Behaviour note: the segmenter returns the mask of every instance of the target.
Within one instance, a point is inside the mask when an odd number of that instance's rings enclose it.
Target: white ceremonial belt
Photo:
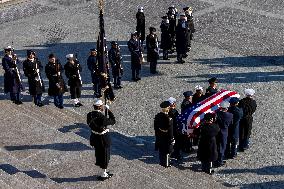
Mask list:
[[[106,129],[102,132],[96,132],[92,130],[92,133],[99,135],[103,135],[107,133],[108,131],[109,133],[109,129]]]

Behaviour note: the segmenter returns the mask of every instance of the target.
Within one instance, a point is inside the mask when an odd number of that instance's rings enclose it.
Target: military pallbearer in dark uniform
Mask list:
[[[131,39],[127,42],[128,48],[131,54],[131,64],[132,76],[132,80],[135,81],[141,80],[140,75],[141,66],[143,57],[142,54],[142,49],[141,44],[136,32],[135,32],[131,34]]]
[[[121,83],[121,78],[123,74],[122,59],[122,57],[120,53],[120,49],[118,45],[114,40],[113,42],[112,40],[111,45],[112,46],[108,53],[109,61],[110,65],[112,69],[112,73],[114,81],[114,88],[118,89],[122,88]]]
[[[157,65],[157,61],[159,58],[159,45],[158,38],[156,34],[156,29],[154,27],[150,27],[149,29],[150,33],[146,38],[147,56],[147,62],[151,63],[150,64],[150,73],[154,74],[157,73],[156,69]]]
[[[94,97],[99,98],[103,95],[101,95],[100,80],[100,73],[97,60],[97,50],[95,49],[90,49],[90,55],[87,60],[87,64],[89,71],[90,69],[92,80],[94,93]]]
[[[226,101],[223,101],[220,105],[221,109],[216,113],[216,121],[219,126],[220,130],[220,131],[217,136],[217,141],[218,155],[218,159],[215,163],[215,166],[220,167],[218,166],[223,166],[225,163],[224,158],[224,154],[226,149],[228,133],[229,126],[232,124],[233,118],[233,114],[228,112],[227,112],[230,105],[230,103]]]
[[[162,107],[162,112],[159,113],[155,116],[154,121],[154,126],[156,137],[156,144],[155,144],[159,153],[160,165],[166,167],[170,167],[170,154],[172,153],[173,149],[174,142],[173,131],[173,121],[168,114],[170,106],[170,102],[169,101],[165,101],[160,104],[161,109]]]
[[[114,125],[116,121],[114,116],[107,105],[103,106],[103,102],[101,100],[97,100],[94,105],[94,111],[88,113],[87,116],[87,123],[91,129],[92,130],[90,138],[90,145],[94,147],[95,148],[96,164],[98,166],[102,169],[102,174],[97,178],[100,180],[105,180],[109,178],[113,175],[106,171],[109,163],[110,157],[110,151],[111,141],[109,131],[110,130],[106,127],[109,125]],[[105,111],[107,115],[104,114]]]
[[[215,115],[211,113],[207,113],[204,117],[204,121],[200,126],[200,130],[201,134],[200,135],[200,139],[198,147],[197,157],[201,162],[203,171],[209,174],[213,174],[215,170],[212,170],[212,162],[216,161],[218,157],[217,146],[216,141],[216,137],[219,132],[219,128],[217,124],[215,123],[214,122]]]
[[[67,56],[66,54],[67,62],[64,66],[65,74],[68,79],[68,84],[70,87],[71,100],[72,99],[73,99],[75,108],[76,107],[78,107],[82,106],[82,105],[79,100],[79,99],[81,95],[82,79],[80,73],[82,71],[82,67],[80,66],[79,62],[73,54],[68,54]]]
[[[181,58],[188,56],[186,55],[187,51],[187,44],[188,28],[188,24],[186,20],[185,14],[183,13],[181,13],[180,16],[180,18],[177,25],[176,30],[176,43],[177,59],[177,63],[182,63],[186,62]]]
[[[253,116],[252,116],[256,110],[257,106],[256,102],[253,98],[253,96],[255,92],[253,89],[245,89],[245,93],[246,97],[240,100],[239,105],[239,107],[243,109],[243,117],[240,121],[240,131],[239,150],[242,151],[243,151],[249,148],[249,145],[252,127],[253,120]]]
[[[206,90],[206,98],[213,95],[214,94],[218,92],[217,86],[217,82],[218,82],[217,78],[213,77],[208,80],[209,86]]]
[[[29,91],[30,95],[34,96],[33,97],[34,104],[40,107],[43,106],[42,99],[41,101],[42,95],[42,94],[45,90],[44,84],[40,73],[43,68],[42,64],[41,63],[36,57],[35,51],[29,50],[27,52],[27,58],[23,63],[23,70],[26,77],[28,77]]]
[[[12,102],[18,105],[23,103],[20,100],[20,93],[23,88],[20,74],[17,64],[19,64],[19,61],[16,54],[13,53],[14,49],[10,46],[4,48],[5,55],[2,60],[2,64],[4,71],[5,69],[4,78],[4,92],[6,93],[10,93],[10,98]]]
[[[200,102],[204,100],[206,97],[203,93],[203,89],[202,87],[198,85],[198,86],[195,87],[196,92],[194,94],[192,99],[192,103],[195,104]]]
[[[58,59],[57,60],[54,54],[51,54],[48,56],[49,60],[49,61],[45,68],[45,72],[47,77],[49,80],[49,82],[48,95],[54,97],[54,102],[55,106],[61,109],[63,109],[63,94],[68,91],[67,87],[62,76],[63,70],[63,68]]]

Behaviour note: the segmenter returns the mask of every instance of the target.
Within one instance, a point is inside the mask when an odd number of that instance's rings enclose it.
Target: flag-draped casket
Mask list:
[[[200,124],[206,113],[215,112],[216,112],[219,108],[220,103],[224,101],[228,101],[233,97],[240,97],[240,95],[236,92],[235,91],[221,90],[213,95],[198,103],[189,108],[181,114],[178,117],[178,122],[179,126],[182,131],[182,133],[190,135],[192,134],[194,129],[199,127]]]

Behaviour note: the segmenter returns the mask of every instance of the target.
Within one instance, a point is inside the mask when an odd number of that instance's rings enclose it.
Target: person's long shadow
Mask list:
[[[240,189],[253,189],[251,188],[260,189],[283,189],[284,187],[284,181],[282,180],[278,181],[274,181],[268,182],[259,183],[245,184],[241,186],[240,185]]]
[[[219,171],[219,173],[226,174],[230,174],[247,173],[254,173],[260,175],[284,175],[284,165],[277,165],[275,166],[268,166],[260,168],[254,169],[231,169],[223,170]]]

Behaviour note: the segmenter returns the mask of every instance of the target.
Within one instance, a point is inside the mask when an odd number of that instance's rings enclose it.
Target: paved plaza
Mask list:
[[[74,108],[68,92],[64,97],[64,109],[60,110],[53,105],[53,99],[43,93],[45,106],[41,108],[34,106],[26,89],[22,96],[23,105],[17,106],[9,101],[3,89],[3,68],[0,69],[0,110],[1,114],[0,151],[0,189],[13,189],[48,188],[52,189],[123,188],[139,189],[166,188],[174,189],[189,188],[227,188],[256,189],[261,188],[284,189],[284,135],[283,130],[284,120],[284,1],[280,0],[162,0],[107,0],[105,6],[105,24],[107,41],[117,40],[121,47],[124,63],[123,89],[115,90],[117,99],[110,107],[116,116],[117,122],[111,129],[112,143],[111,158],[109,169],[115,176],[104,182],[98,181],[96,177],[100,170],[95,164],[94,151],[89,144],[90,129],[86,123],[86,114],[92,110],[93,94],[90,74],[86,62],[90,48],[95,48],[99,29],[97,0],[17,0],[4,4],[0,4],[0,48],[13,44],[20,59],[25,59],[27,49],[34,49],[45,66],[49,53],[55,53],[65,65],[65,54],[78,53],[78,58],[83,67],[82,107]],[[219,81],[219,89],[228,89],[237,91],[244,98],[244,88],[253,88],[256,92],[255,97],[258,107],[254,117],[252,141],[251,148],[233,160],[228,160],[226,165],[215,170],[215,174],[211,176],[201,172],[201,166],[195,154],[186,154],[183,163],[173,162],[175,166],[166,169],[158,165],[158,152],[154,151],[154,138],[153,117],[160,111],[159,104],[171,96],[177,98],[178,110],[183,99],[182,93],[187,90],[193,90],[196,85],[207,87],[207,80],[211,77],[217,77]],[[176,57],[172,55],[169,61],[158,60],[158,74],[150,75],[148,62],[142,65],[142,80],[138,82],[131,82],[130,55],[126,44],[135,28],[136,23],[135,16],[138,6],[143,6],[146,19],[146,27],[155,26],[159,32],[161,18],[172,3],[181,11],[184,6],[192,6],[196,30],[191,50],[185,64],[176,64]],[[28,87],[27,78],[23,77],[24,86]],[[45,86],[48,86],[48,80],[43,73]]]

